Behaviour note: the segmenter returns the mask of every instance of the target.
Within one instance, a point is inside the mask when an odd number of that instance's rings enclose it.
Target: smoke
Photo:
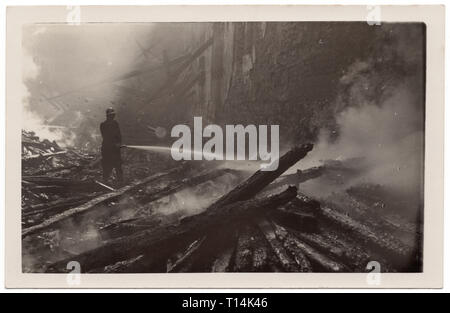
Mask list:
[[[194,187],[186,188],[152,203],[150,207],[151,212],[164,217],[164,219],[177,219],[187,216],[198,214],[202,212],[210,205],[222,196],[234,188],[242,179],[238,175],[226,174],[215,179],[201,184]]]
[[[38,79],[41,68],[35,62],[30,54],[25,50],[23,50],[22,59],[22,78],[21,91],[22,99],[21,97],[22,105],[22,129],[28,131],[32,131],[39,135],[43,139],[54,140],[63,146],[69,144],[71,140],[71,136],[66,136],[60,129],[50,128],[46,126],[43,118],[33,110],[31,92],[26,83]],[[43,34],[42,30],[36,33],[39,34]]]
[[[420,205],[423,200],[424,142],[425,83],[424,60],[424,26],[420,24],[385,24],[378,29],[375,37],[376,45],[369,56],[354,61],[341,75],[334,104],[334,126],[323,128],[320,132],[313,151],[300,163],[301,169],[324,164],[339,164],[344,170],[334,172],[335,184],[331,186],[324,176],[301,186],[317,192],[316,196],[322,197],[327,192],[342,192],[351,187],[363,184],[384,186],[383,190],[390,190],[392,194],[414,206]],[[333,163],[326,160],[339,161]]]
[[[145,43],[152,25],[116,24],[84,24],[76,26],[66,25],[28,25],[23,28],[22,48],[23,76],[22,87],[23,129],[34,131],[39,137],[57,141],[58,144],[88,148],[98,145],[99,124],[104,120],[105,109],[112,106],[117,110],[126,104],[126,100],[119,103],[114,102],[120,96],[118,87],[108,81],[132,71],[138,66],[137,61],[143,61],[143,57],[139,57],[140,49],[136,43],[138,39]]]
[[[343,160],[355,158],[361,158],[360,164],[364,170],[348,184],[363,183],[379,184],[388,186],[399,192],[411,194],[421,191],[422,181],[424,133],[418,127],[420,123],[420,115],[414,109],[414,102],[408,89],[404,86],[398,88],[395,93],[380,105],[368,104],[357,107],[349,107],[337,116],[337,122],[339,133],[337,140],[332,141],[332,131],[322,130],[314,149],[308,157],[301,163],[303,168],[320,165],[321,161],[330,159],[337,160]]]

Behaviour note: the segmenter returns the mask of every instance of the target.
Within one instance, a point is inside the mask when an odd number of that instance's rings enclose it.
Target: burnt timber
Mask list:
[[[93,220],[100,236],[93,245],[79,248],[82,241],[72,241],[73,248],[52,246],[52,262],[45,262],[34,268],[35,272],[65,272],[68,260],[75,260],[81,263],[83,272],[97,273],[180,272],[207,272],[211,271],[232,272],[269,272],[273,271],[294,272],[364,272],[369,259],[378,259],[386,271],[412,271],[417,268],[410,256],[417,253],[414,247],[379,229],[386,224],[385,219],[363,214],[344,214],[338,209],[302,194],[293,185],[302,187],[302,183],[326,173],[326,166],[281,176],[284,172],[303,159],[312,148],[309,143],[291,149],[280,158],[278,171],[258,171],[251,175],[235,170],[205,167],[177,166],[143,178],[113,191],[98,185],[83,173],[91,171],[89,164],[93,158],[78,154],[55,154],[53,158],[77,158],[81,167],[72,168],[66,164],[51,170],[47,176],[31,174],[23,177],[23,194],[35,200],[22,207],[23,229],[22,235],[26,243],[35,243],[52,236],[66,237],[66,223],[79,225]],[[196,214],[180,215],[168,219],[163,215],[154,213],[143,215],[150,205],[156,205],[161,201],[168,201],[184,190],[203,189],[223,178],[235,180],[235,187],[213,200]],[[58,197],[58,192],[49,193],[36,187],[56,187],[72,190],[70,197]],[[135,213],[132,217],[117,219],[114,215],[132,207]],[[42,197],[47,193],[54,200],[43,202]],[[27,142],[27,146],[44,147],[41,143],[32,145]],[[80,179],[73,179],[73,173],[77,173]],[[60,177],[57,173],[70,173]],[[409,232],[418,236],[412,228]]]

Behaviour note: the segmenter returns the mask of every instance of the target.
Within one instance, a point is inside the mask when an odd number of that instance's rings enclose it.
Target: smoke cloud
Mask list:
[[[113,106],[117,111],[122,106],[126,105],[125,101],[116,102],[120,97],[120,82],[113,79],[138,68],[144,60],[137,41],[146,42],[152,26],[148,24],[144,25],[117,24],[61,25],[26,25],[23,30],[23,84],[22,89],[23,129],[34,131],[38,136],[51,140],[56,140],[58,144],[85,147],[86,143],[91,142],[91,146],[98,146],[98,126],[103,119],[106,108]]]
[[[333,141],[332,134],[329,130],[322,130],[314,149],[308,157],[301,163],[303,168],[320,165],[324,159],[343,160],[355,158],[362,158],[362,166],[364,170],[354,180],[346,182],[348,186],[353,184],[360,183],[382,184],[390,187],[401,193],[413,194],[421,190],[423,170],[423,156],[424,132],[417,127],[422,123],[413,105],[414,101],[407,87],[401,87],[381,105],[368,104],[357,107],[349,107],[336,117],[339,130],[339,137]]]

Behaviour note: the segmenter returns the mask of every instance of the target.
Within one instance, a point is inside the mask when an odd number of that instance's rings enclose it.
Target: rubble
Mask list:
[[[351,190],[332,204],[311,198],[298,191],[292,184],[299,186],[306,181],[320,177],[331,167],[333,172],[340,166],[336,162],[287,175],[280,176],[305,156],[312,149],[312,145],[302,145],[292,149],[280,158],[278,171],[258,171],[252,175],[238,170],[189,163],[175,166],[171,163],[166,169],[152,174],[146,170],[143,178],[134,177],[122,187],[117,188],[99,181],[100,171],[95,165],[96,156],[61,148],[55,143],[44,141],[29,133],[24,133],[24,148],[42,156],[29,158],[30,153],[24,153],[23,183],[22,234],[26,256],[32,259],[37,249],[43,254],[23,269],[27,272],[67,272],[66,265],[69,260],[76,260],[82,264],[82,271],[93,273],[174,272],[269,272],[273,271],[296,272],[362,272],[369,260],[380,260],[385,271],[413,271],[418,269],[416,263],[410,261],[417,249],[396,238],[393,231],[405,229],[386,222],[390,218],[371,213],[367,205],[350,196],[357,193]],[[209,200],[192,213],[184,210],[187,200],[177,195],[185,191],[202,198],[209,196]],[[126,161],[130,166],[129,173],[134,173],[144,166],[133,154]],[[350,215],[342,212],[342,204],[349,205]],[[33,169],[46,170],[46,174],[37,174]],[[28,162],[37,162],[28,168]]]

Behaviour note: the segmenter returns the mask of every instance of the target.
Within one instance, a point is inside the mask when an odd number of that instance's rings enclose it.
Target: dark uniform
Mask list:
[[[120,151],[121,141],[121,134],[120,130],[119,125],[114,119],[108,119],[100,124],[100,129],[103,140],[101,149],[102,155],[103,179],[106,181],[109,177],[113,169],[115,169],[118,180],[121,181],[123,180],[122,163]]]

